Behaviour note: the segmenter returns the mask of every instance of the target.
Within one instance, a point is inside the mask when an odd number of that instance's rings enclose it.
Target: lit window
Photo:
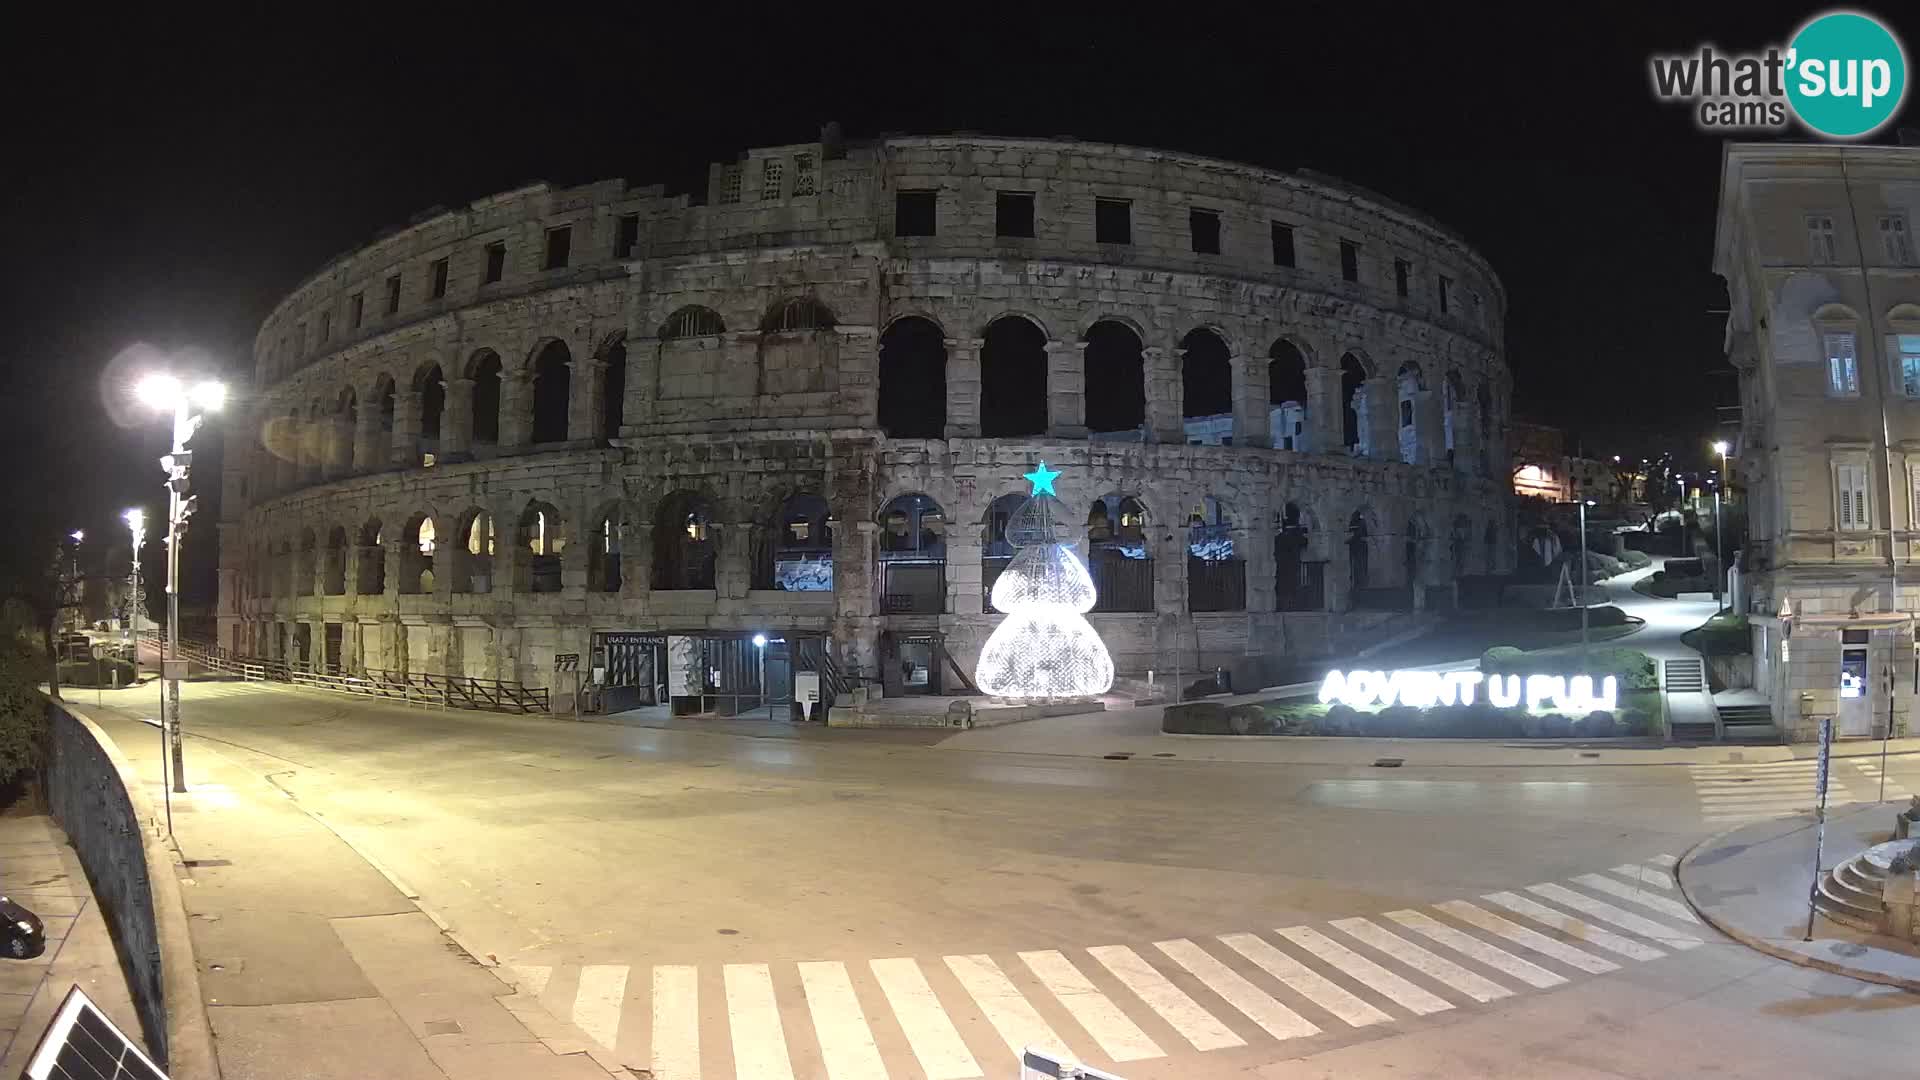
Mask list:
[[[1850,333],[1829,333],[1824,336],[1824,341],[1829,373],[1829,393],[1834,396],[1845,397],[1857,397],[1860,392],[1854,334]]]
[[[1900,365],[1904,395],[1910,398],[1920,398],[1920,334],[1902,334],[1897,337],[1900,357]]]
[[[422,521],[418,531],[418,546],[422,554],[430,556],[434,553],[435,543],[435,534],[433,522],[430,518]]]

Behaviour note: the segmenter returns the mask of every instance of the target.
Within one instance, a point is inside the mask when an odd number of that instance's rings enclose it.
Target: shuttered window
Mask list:
[[[1842,465],[1834,466],[1838,529],[1845,531],[1867,530],[1871,525],[1871,510],[1868,498],[1868,468],[1864,465]]]

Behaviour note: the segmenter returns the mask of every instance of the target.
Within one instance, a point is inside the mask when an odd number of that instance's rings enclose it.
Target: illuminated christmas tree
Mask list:
[[[1007,538],[1018,550],[992,587],[992,605],[1007,616],[987,640],[975,670],[976,682],[984,693],[1003,698],[1068,698],[1102,694],[1112,686],[1115,666],[1102,641],[1082,614],[1092,609],[1097,595],[1092,578],[1071,543],[1061,542],[1059,521],[1064,518],[1052,484],[1060,472],[1048,469],[1044,461],[1024,477],[1032,483],[1031,496],[1009,520]]]

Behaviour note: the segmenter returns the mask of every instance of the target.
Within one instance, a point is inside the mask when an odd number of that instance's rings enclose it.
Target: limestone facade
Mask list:
[[[1724,155],[1714,269],[1728,281],[1731,303],[1726,342],[1729,360],[1739,371],[1744,419],[1732,475],[1747,497],[1750,540],[1745,556],[1757,686],[1771,698],[1775,720],[1798,741],[1815,739],[1819,716],[1836,716],[1841,736],[1871,736],[1887,731],[1890,705],[1893,734],[1910,734],[1913,708],[1913,620],[1920,605],[1920,445],[1920,264],[1910,230],[1920,207],[1920,147],[1768,144],[1730,144]]]
[[[587,652],[598,632],[819,635],[843,671],[876,676],[889,638],[934,635],[968,668],[996,619],[983,598],[996,553],[993,500],[1027,490],[1019,476],[1044,457],[1070,510],[1096,519],[1087,546],[1122,540],[1134,610],[1092,614],[1124,674],[1323,651],[1373,608],[1436,603],[1457,576],[1510,568],[1504,290],[1484,260],[1444,228],[1375,194],[1334,181],[1156,150],[1065,141],[954,136],[764,147],[712,168],[704,200],[608,181],[565,190],[537,184],[422,220],[330,263],[279,304],[257,334],[254,383],[228,441],[220,542],[220,644],[238,652],[356,668],[463,674],[548,685],[555,653]]]

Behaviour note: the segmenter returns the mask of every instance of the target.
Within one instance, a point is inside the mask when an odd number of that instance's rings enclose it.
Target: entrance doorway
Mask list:
[[[343,653],[343,625],[339,623],[327,623],[324,627],[324,669],[327,674],[336,675],[341,673]]]
[[[1840,673],[1839,702],[1835,725],[1836,738],[1869,737],[1874,734],[1874,699],[1870,648],[1871,630],[1842,630],[1842,661]]]
[[[601,711],[611,713],[664,704],[667,693],[665,674],[666,639],[664,635],[621,632],[595,634],[593,648],[593,667],[604,667],[606,677],[601,696]]]

